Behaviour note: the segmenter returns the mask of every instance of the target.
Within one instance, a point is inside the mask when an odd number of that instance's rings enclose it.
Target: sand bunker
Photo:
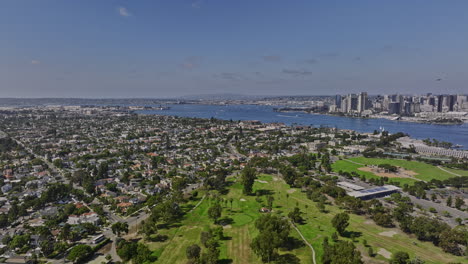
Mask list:
[[[383,169],[376,166],[367,166],[365,167],[358,168],[358,170],[368,172],[370,172],[378,176],[392,178],[414,178],[414,176],[418,174],[416,172],[404,169],[405,168],[398,167],[398,171],[394,173],[395,172],[387,172]]]
[[[379,233],[379,235],[383,236],[392,237],[397,234],[399,234],[395,231],[387,231]]]
[[[295,189],[290,189],[286,191],[288,192],[287,193],[291,194],[295,192],[297,190]]]
[[[240,201],[244,202],[247,201],[243,198],[241,198]]]
[[[383,248],[380,248],[377,253],[388,259],[390,259],[392,254],[387,250]]]
[[[263,183],[269,183],[267,181],[259,180],[255,180],[256,182]]]

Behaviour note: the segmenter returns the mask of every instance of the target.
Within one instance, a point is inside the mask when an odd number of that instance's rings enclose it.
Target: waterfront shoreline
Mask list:
[[[395,121],[384,118],[349,118],[345,116],[340,116],[327,114],[311,113],[284,113],[274,112],[273,108],[278,106],[265,105],[243,104],[216,105],[210,104],[186,104],[182,105],[171,105],[171,110],[163,111],[137,111],[137,113],[177,116],[184,117],[213,118],[228,120],[257,120],[263,123],[284,123],[287,125],[295,124],[300,125],[311,125],[315,127],[327,127],[352,130],[363,133],[382,129],[393,133],[402,132],[408,134],[413,138],[420,139],[434,138],[440,141],[447,141],[457,145],[462,145],[464,150],[468,150],[468,123],[456,125],[451,125],[431,124],[401,121]]]
[[[467,123],[468,123],[468,120],[459,120],[462,122],[436,122],[435,120],[413,119],[407,119],[412,117],[393,116],[377,115],[363,116],[341,115],[330,113],[321,113],[305,111],[297,110],[275,110],[275,112],[282,113],[302,113],[314,115],[321,115],[334,116],[350,118],[363,119],[385,119],[387,120],[399,122],[399,121],[403,122],[418,123],[424,124],[441,125],[461,125]],[[399,118],[397,119],[394,118]]]

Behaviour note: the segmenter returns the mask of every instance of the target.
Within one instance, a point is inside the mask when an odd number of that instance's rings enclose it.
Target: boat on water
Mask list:
[[[160,105],[157,107],[152,108],[155,110],[168,110],[172,109],[168,106],[164,106]]]

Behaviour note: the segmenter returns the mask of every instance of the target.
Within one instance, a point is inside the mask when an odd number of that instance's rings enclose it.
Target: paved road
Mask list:
[[[121,261],[121,258],[117,255],[116,248],[116,244],[117,236],[113,234],[113,233],[110,227],[113,224],[117,222],[124,222],[128,224],[129,230],[138,229],[138,224],[147,219],[151,215],[145,211],[149,208],[145,206],[131,215],[126,217],[122,217],[116,214],[111,211],[105,206],[103,206],[104,212],[106,213],[111,225],[103,229],[103,234],[112,240],[112,244],[111,249],[109,253],[114,261]],[[13,141],[14,140],[28,152],[36,158],[40,159],[46,164],[54,174],[59,176],[61,181],[65,184],[70,184],[70,181],[63,175],[65,175],[64,171],[57,167],[51,162],[44,157],[36,153],[30,148],[28,147],[20,140],[12,137]],[[197,183],[188,186],[184,189],[184,193],[188,194],[199,188],[203,186],[203,183]],[[49,259],[48,261],[55,264],[66,263],[64,259]],[[73,188],[76,188],[84,191],[83,187],[73,184]],[[0,130],[0,136],[8,136],[7,134]],[[205,195],[198,204],[194,208],[194,209],[205,199]],[[89,208],[87,204],[84,205]]]
[[[187,195],[188,194],[189,194],[194,191],[202,187],[203,186],[203,182],[198,182],[200,183],[196,183],[188,185],[187,187],[182,190],[183,194]]]
[[[232,154],[239,158],[244,158],[247,157],[239,152],[238,151],[236,147],[234,147],[232,143],[229,143],[228,146],[229,149],[231,154]]]
[[[455,220],[458,217],[462,219],[468,219],[468,213],[459,210],[445,205],[445,204],[433,202],[433,201],[423,199],[419,199],[415,197],[408,194],[401,192],[402,196],[404,196],[409,197],[412,203],[416,205],[416,204],[419,205],[425,209],[433,208],[437,210],[439,215],[442,216],[442,213],[445,211],[449,212],[452,217],[448,219],[448,224],[452,226],[452,227],[458,225]]]
[[[36,153],[30,148],[25,145],[21,140],[11,137],[14,140],[28,152],[36,158],[40,159],[45,163],[46,163],[51,171],[56,175],[60,176],[61,180],[62,183],[66,184],[70,184],[70,181],[64,176],[65,174],[63,170],[59,168],[57,168],[54,164],[44,157]],[[84,188],[76,184],[72,184],[73,188],[79,189],[83,191],[84,191]]]
[[[104,229],[103,232],[104,235],[112,240],[112,245],[110,250],[108,253],[112,258],[113,262],[122,261],[120,257],[118,255],[116,249],[116,244],[117,236],[113,234],[113,233],[110,227],[108,227]]]
[[[448,206],[442,203],[437,203],[429,200],[421,199],[403,192],[401,192],[402,196],[409,197],[411,201],[414,205],[418,205],[427,210],[432,207],[438,211],[438,215],[442,217],[442,213],[445,211],[449,212],[452,217],[448,218],[444,217],[444,221],[448,223],[448,224],[453,227],[459,224],[454,220],[458,217],[462,219],[468,219],[468,213],[456,209]],[[367,188],[377,187],[376,186],[368,183],[367,182],[363,182],[356,178],[352,181],[339,175],[335,173],[328,173],[334,176],[338,176],[341,181],[349,182]]]
[[[64,171],[58,168],[52,163],[50,162],[44,157],[35,153],[32,149],[28,147],[22,142],[18,139],[14,138],[13,139],[28,152],[36,158],[38,158],[48,165],[48,166],[55,174],[60,176],[61,180],[64,184],[70,184],[70,182],[64,175]],[[121,261],[121,258],[117,255],[116,248],[116,240],[117,236],[114,235],[109,227],[107,227],[102,230],[104,235],[112,240],[112,245],[111,249],[109,253],[114,261]],[[109,219],[111,223],[120,222],[127,222],[129,225],[129,229],[133,227],[134,225],[138,224],[140,216],[129,217],[125,219],[108,211]],[[54,259],[47,260],[53,264],[66,263],[64,259],[55,260]],[[85,191],[80,185],[72,184],[73,188],[79,189]],[[142,218],[146,219],[148,215],[145,212]],[[85,205],[90,209],[86,203]]]
[[[149,209],[147,206],[143,207],[129,216],[122,217],[110,211],[108,207],[104,206],[103,208],[109,219],[111,224],[118,222],[124,222],[128,224],[129,230],[137,229],[134,231],[137,232],[139,224],[150,216],[150,213],[146,211]],[[111,228],[109,227],[105,229],[104,234],[108,237],[113,241],[111,249],[109,253],[112,257],[114,261],[121,261],[120,257],[116,254],[116,240],[117,236],[113,234]],[[199,188],[204,184],[200,183],[197,183],[188,186],[184,191],[184,193],[189,193]],[[191,211],[198,207],[205,198],[206,196],[205,194],[197,204]]]

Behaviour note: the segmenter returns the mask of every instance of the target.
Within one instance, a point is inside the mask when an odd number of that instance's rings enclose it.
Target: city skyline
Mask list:
[[[456,114],[466,115],[464,111],[468,109],[468,97],[465,95],[430,94],[422,95],[412,95],[392,94],[376,95],[369,97],[367,92],[362,92],[358,94],[336,95],[334,100],[334,104],[330,105],[329,112],[336,113],[356,114],[360,116],[365,116],[377,112],[384,112],[390,115],[401,115],[412,116],[421,113],[438,113],[439,117],[450,118],[446,112],[452,112],[451,115]]]
[[[67,3],[60,1],[23,2],[5,1],[0,12],[0,27],[4,33],[0,38],[3,47],[0,51],[0,97],[41,98],[48,97],[71,98],[163,98],[199,94],[292,95],[326,95],[356,93],[367,91],[369,95],[389,93],[410,94],[414,93],[457,94],[466,93],[468,61],[468,39],[463,32],[468,20],[463,11],[468,5],[465,1],[452,1],[449,5],[439,1],[393,1],[389,3],[377,3],[373,1],[298,2],[264,1],[240,1],[225,3],[205,0],[160,2],[148,1],[129,2],[121,1],[84,1]]]
[[[231,1],[209,0],[45,0],[37,1],[3,0],[0,6],[0,189],[0,263],[56,264],[63,263],[207,264],[236,263],[262,264],[271,263],[357,264],[372,263],[408,264],[465,263],[468,258],[468,181],[468,67],[468,0],[400,0],[386,1],[364,0],[243,0]]]

